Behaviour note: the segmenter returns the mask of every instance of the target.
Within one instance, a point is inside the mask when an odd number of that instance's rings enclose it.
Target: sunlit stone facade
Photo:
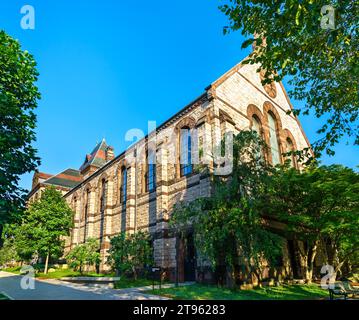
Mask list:
[[[103,160],[94,165],[85,163],[79,170],[81,181],[63,195],[75,212],[74,227],[66,243],[66,251],[92,237],[99,239],[101,246],[102,270],[107,270],[106,259],[111,237],[123,232],[147,231],[152,235],[155,263],[166,271],[169,278],[174,279],[177,267],[180,281],[198,278],[197,266],[202,263],[197,259],[190,238],[185,241],[176,239],[175,234],[170,230],[169,223],[173,206],[180,201],[188,201],[210,195],[210,180],[208,174],[196,173],[194,169],[181,165],[181,158],[189,156],[182,150],[184,142],[181,136],[181,129],[191,133],[191,160],[197,159],[195,154],[199,149],[204,152],[198,157],[199,161],[208,164],[209,168],[213,168],[213,149],[226,131],[235,133],[251,128],[257,130],[271,148],[266,156],[268,162],[284,162],[282,153],[289,151],[288,148],[301,149],[308,147],[309,143],[296,117],[286,114],[292,107],[281,83],[274,83],[269,90],[261,85],[261,76],[257,71],[258,65],[238,64],[205,89],[204,93],[160,126],[149,136],[139,141],[125,152],[115,157],[112,148],[105,143],[101,146],[97,146],[94,151],[101,149],[101,154],[86,157],[88,163],[98,157]],[[150,171],[146,160],[150,150],[156,155],[156,164]],[[288,253],[285,248],[283,268],[287,268]],[[297,167],[294,157],[291,162]]]

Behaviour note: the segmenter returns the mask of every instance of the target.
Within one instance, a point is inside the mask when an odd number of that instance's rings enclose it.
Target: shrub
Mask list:
[[[143,269],[147,266],[151,264],[153,260],[152,249],[150,242],[150,234],[142,232],[137,232],[137,233],[129,235],[128,236],[124,233],[119,234],[111,239],[111,247],[109,251],[109,256],[107,261],[116,272],[121,274],[125,274],[131,272],[134,278],[137,279],[137,273],[139,269]]]
[[[99,242],[93,238],[89,238],[86,243],[78,245],[70,251],[66,258],[67,258],[69,266],[75,270],[80,272],[82,275],[85,266],[91,266],[96,265],[100,263],[100,253],[98,252],[99,246]]]

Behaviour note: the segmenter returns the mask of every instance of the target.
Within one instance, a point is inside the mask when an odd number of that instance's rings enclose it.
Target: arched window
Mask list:
[[[268,112],[268,116],[269,132],[270,144],[272,159],[272,165],[276,165],[281,163],[280,156],[279,145],[277,135],[277,129],[276,120],[272,114]]]
[[[88,213],[90,205],[90,190],[88,189],[86,193],[85,205],[84,210],[84,237],[83,242],[86,242],[87,234],[87,230],[88,230],[87,226],[88,220]]]
[[[77,219],[77,198],[75,195],[73,202],[73,210],[74,214],[73,219],[73,226],[71,230],[71,246],[73,243],[75,227],[75,219]]]
[[[146,192],[151,192],[155,190],[156,186],[156,154],[155,150],[146,150],[146,167],[147,167],[145,175],[145,187]]]
[[[121,203],[125,204],[127,199],[127,171],[126,167],[122,167],[121,171],[121,175],[120,192],[120,203]]]
[[[253,116],[252,121],[252,130],[256,132],[257,132],[257,133],[260,138],[261,134],[261,125],[259,119],[255,116]]]
[[[261,125],[260,120],[256,117],[258,116],[253,116],[252,119],[252,127],[251,129],[257,133],[259,138],[261,138]],[[257,157],[261,157],[263,156],[262,152],[259,151],[258,154],[256,154]]]
[[[100,206],[100,211],[101,213],[105,211],[105,208],[107,200],[107,181],[104,179],[103,178],[101,185],[101,189]]]
[[[192,141],[190,129],[187,127],[183,127],[182,129],[181,127],[180,140],[180,170],[181,176],[185,176],[192,173],[192,154],[191,156]]]
[[[287,138],[286,141],[286,152],[290,152],[294,151],[294,146],[292,140],[289,138]],[[295,161],[294,154],[292,154],[286,158],[290,161],[290,165],[291,167],[295,167]]]

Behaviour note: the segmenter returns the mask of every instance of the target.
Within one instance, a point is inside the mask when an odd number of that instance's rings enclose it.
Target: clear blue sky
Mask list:
[[[12,0],[0,2],[0,28],[21,41],[23,48],[33,53],[37,61],[40,74],[38,85],[42,95],[38,110],[37,147],[42,161],[41,172],[57,173],[69,167],[78,168],[84,159],[85,154],[90,152],[97,142],[105,137],[108,143],[114,146],[117,155],[129,144],[123,140],[127,129],[136,128],[146,130],[148,120],[156,120],[158,125],[203,92],[205,87],[245,57],[250,51],[241,49],[242,36],[238,33],[223,37],[222,28],[226,23],[226,18],[218,9],[221,0],[142,1],[102,0],[63,0],[59,1],[41,0]],[[341,163],[354,168],[358,163],[358,148],[342,142],[336,149],[336,157],[323,157],[324,164]],[[20,8],[26,4],[33,5],[36,11],[36,30],[23,30],[20,26]],[[315,132],[320,126],[318,119],[311,117],[299,117],[311,142],[318,138]],[[21,181],[21,187],[30,188],[32,175],[26,174]],[[292,101],[298,107],[303,103]]]

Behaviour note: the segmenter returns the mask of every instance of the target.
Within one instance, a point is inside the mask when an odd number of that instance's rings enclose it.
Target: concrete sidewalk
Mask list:
[[[108,286],[98,285],[88,285],[66,282],[58,280],[35,280],[35,289],[31,290],[32,289],[25,290],[21,288],[20,284],[22,276],[6,272],[0,271],[0,292],[3,292],[12,299],[17,300],[168,300],[168,298],[147,294],[142,292],[152,288],[151,286],[138,288],[131,288],[118,290],[109,288]],[[164,288],[172,285],[163,285]]]

